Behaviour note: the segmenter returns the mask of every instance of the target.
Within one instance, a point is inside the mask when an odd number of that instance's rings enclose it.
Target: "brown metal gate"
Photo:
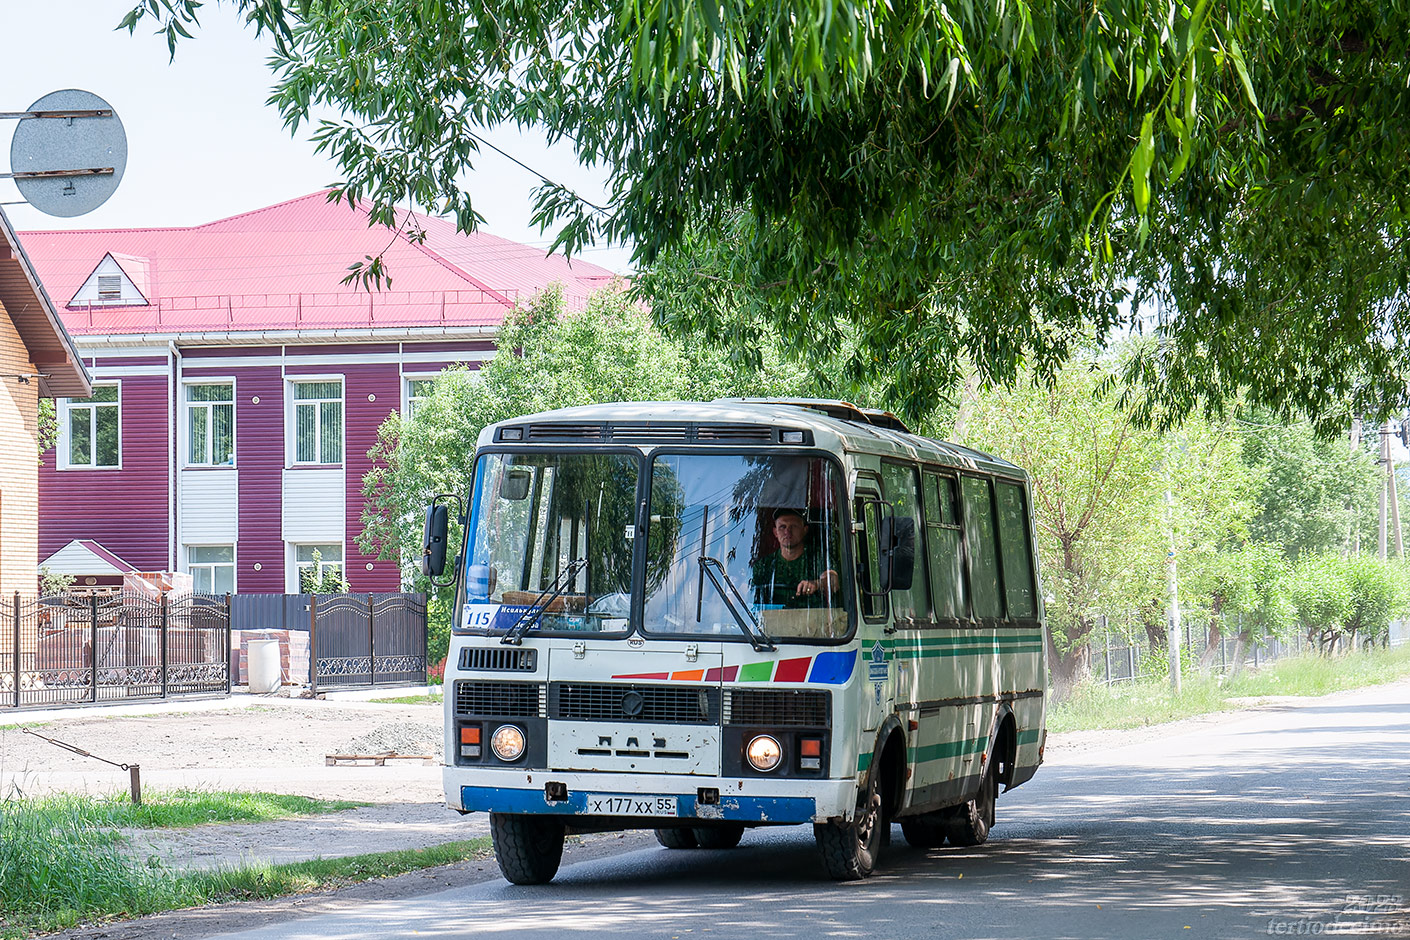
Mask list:
[[[189,594],[175,597],[125,592],[111,595],[69,594],[25,597],[17,593],[0,605],[0,707],[44,707],[156,699],[173,696],[228,694],[230,687],[230,620],[228,596]]]
[[[320,689],[383,685],[424,685],[427,680],[427,610],[425,594],[382,593],[363,594],[311,595],[309,606],[311,669],[310,683],[315,694]]]

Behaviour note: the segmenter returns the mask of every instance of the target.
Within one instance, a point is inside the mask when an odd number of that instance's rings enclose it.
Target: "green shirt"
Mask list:
[[[818,579],[825,569],[817,551],[810,548],[805,550],[798,558],[791,561],[784,558],[781,552],[775,551],[765,555],[754,562],[751,567],[751,584],[754,590],[755,602],[764,605],[775,605],[791,608],[820,607],[825,606],[827,594],[825,586],[815,594],[799,596],[796,592],[797,585],[804,580],[812,581]]]

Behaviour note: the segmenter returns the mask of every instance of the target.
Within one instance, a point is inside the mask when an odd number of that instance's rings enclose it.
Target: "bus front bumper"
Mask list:
[[[653,777],[543,772],[507,774],[503,785],[487,785],[486,774],[478,773],[475,786],[454,779],[453,768],[447,768],[445,789],[449,806],[463,811],[535,815],[641,817],[643,828],[650,828],[650,821],[672,819],[739,822],[749,824],[794,824],[825,821],[831,817],[850,816],[857,789],[854,780],[730,780],[672,775]],[[545,782],[565,785],[566,798],[549,800]],[[701,790],[718,790],[716,802],[703,802]],[[674,813],[659,811],[662,805],[674,808]]]

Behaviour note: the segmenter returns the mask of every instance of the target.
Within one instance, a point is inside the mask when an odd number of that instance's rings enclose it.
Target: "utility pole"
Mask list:
[[[1383,559],[1387,558],[1388,526],[1393,532],[1396,557],[1404,558],[1403,541],[1399,512],[1398,497],[1390,439],[1394,432],[1392,422],[1387,421],[1381,429],[1381,462],[1384,468],[1385,477],[1380,496],[1379,541],[1379,557]],[[1386,511],[1389,503],[1389,517]]]
[[[1354,458],[1361,448],[1362,424],[1360,417],[1354,417],[1351,422],[1350,439],[1350,452]],[[1359,507],[1353,505],[1351,515],[1351,526],[1352,556],[1360,556],[1360,528],[1357,518]]]
[[[1379,497],[1378,556],[1383,560],[1387,558],[1387,492],[1389,488],[1389,482],[1384,480]],[[1383,469],[1388,467],[1390,462],[1389,455],[1390,444],[1389,439],[1389,421],[1380,427],[1380,462]]]

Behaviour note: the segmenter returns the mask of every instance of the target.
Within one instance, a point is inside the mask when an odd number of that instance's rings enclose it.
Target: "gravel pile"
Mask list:
[[[338,753],[370,755],[392,753],[407,755],[427,755],[439,758],[442,752],[443,730],[439,724],[400,722],[381,725],[347,742]]]

